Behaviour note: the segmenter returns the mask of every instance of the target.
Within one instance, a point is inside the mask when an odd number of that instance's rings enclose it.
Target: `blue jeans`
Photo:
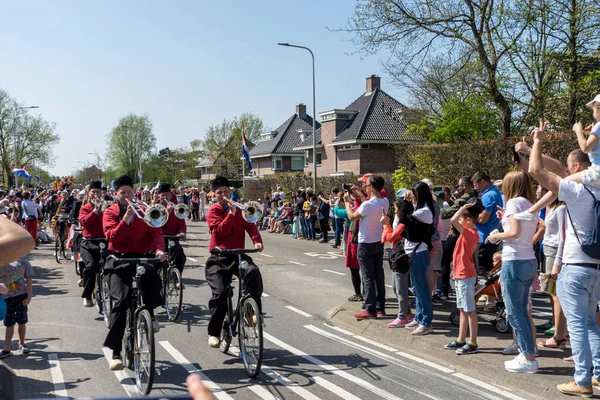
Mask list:
[[[524,355],[533,355],[535,352],[535,345],[532,330],[531,321],[528,314],[529,291],[537,273],[537,259],[525,260],[504,261],[502,267],[500,279],[508,320],[514,331],[518,345]]]
[[[430,255],[428,251],[416,252],[412,259],[409,270],[413,293],[415,296],[415,320],[420,324],[426,327],[432,326],[433,310],[431,292],[429,288],[427,273],[430,262]]]
[[[300,224],[301,232],[301,236],[305,238],[308,238],[308,227],[306,218],[304,214],[302,213],[300,213],[297,218],[298,218]]]
[[[315,240],[316,236],[315,234],[315,230],[316,216],[312,216],[306,219],[307,222],[308,236],[311,240]]]
[[[600,329],[596,322],[596,315],[597,303],[600,297],[600,272],[595,268],[579,266],[572,264],[564,264],[558,278],[557,287],[557,295],[566,317],[575,368],[574,380],[580,386],[585,386],[591,384],[592,375],[591,368],[594,367],[594,375],[600,379]]]
[[[334,243],[336,246],[340,246],[343,234],[344,226],[344,219],[342,218],[333,218],[332,221],[333,221],[334,235]]]
[[[378,311],[385,311],[385,282],[383,266],[383,262],[384,244],[379,242],[372,243],[359,243],[357,250],[357,257],[362,275],[365,301],[363,306],[367,312],[374,314]]]

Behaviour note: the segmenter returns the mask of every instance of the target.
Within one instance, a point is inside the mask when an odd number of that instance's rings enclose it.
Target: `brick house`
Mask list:
[[[406,107],[386,93],[380,87],[380,78],[374,75],[366,78],[366,91],[346,108],[320,112],[321,128],[315,135],[317,142],[317,176],[348,174],[361,175],[368,172],[393,172],[397,167],[396,155],[393,145],[402,144],[423,143],[426,139],[416,134],[406,135],[407,127],[403,119]],[[312,136],[294,147],[293,151],[303,151],[307,160],[305,170],[307,174],[312,172]]]
[[[311,137],[313,120],[311,116],[306,113],[306,107],[303,103],[296,106],[296,113],[289,118],[280,126],[276,130],[263,134],[261,140],[250,150],[250,154],[254,175],[266,175],[279,172],[296,171],[304,171],[306,163],[305,156],[305,152],[301,150],[295,150],[294,147]],[[316,127],[317,129],[321,126],[317,121]]]

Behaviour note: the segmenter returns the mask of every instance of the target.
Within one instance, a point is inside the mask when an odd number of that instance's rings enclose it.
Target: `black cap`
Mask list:
[[[97,180],[93,180],[95,181],[91,181],[90,185],[90,189],[101,189],[102,185],[101,181]]]
[[[170,193],[171,191],[171,185],[167,183],[161,183],[159,187],[159,193]]]
[[[133,183],[132,179],[128,176],[124,175],[119,177],[114,181],[115,190],[117,190],[122,186],[129,186],[133,188]]]
[[[210,183],[213,191],[220,187],[226,186],[228,189],[230,186],[229,181],[226,177],[220,176],[212,180]]]

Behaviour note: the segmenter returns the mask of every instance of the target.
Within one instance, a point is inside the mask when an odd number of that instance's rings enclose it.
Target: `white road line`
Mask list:
[[[391,285],[386,284],[385,286],[391,289],[393,289],[393,286]]]
[[[494,386],[478,380],[469,376],[465,375],[461,373],[455,373],[451,375],[454,376],[490,391],[501,395],[507,398],[514,400],[525,400],[525,399],[513,393],[498,388]]]
[[[335,274],[345,276],[343,275],[347,275],[345,273],[341,273],[341,272],[334,271],[327,269],[323,269],[323,271]]]
[[[262,253],[260,253],[262,256],[270,258],[274,258],[272,257],[274,256],[266,254]]]
[[[64,378],[59,362],[57,354],[52,353],[48,355],[49,366],[54,387],[54,395],[58,398],[68,398],[68,394],[65,385]]]
[[[160,341],[159,343],[184,369],[190,373],[195,373],[200,375],[205,384],[212,392],[214,396],[218,399],[222,399],[233,400],[231,396],[225,392],[216,384],[194,366],[175,348],[167,341]]]
[[[270,297],[270,295],[267,295],[269,294],[263,292],[262,295],[262,297]]]
[[[299,262],[298,262],[290,260],[288,260],[289,262],[290,263],[302,266],[306,266],[307,265]]]
[[[312,315],[307,313],[292,306],[286,306],[286,308],[299,314],[305,317],[312,317]]]
[[[194,258],[188,256],[187,259],[188,259],[194,262],[198,262],[198,260]]]
[[[339,396],[345,400],[360,400],[360,398],[356,396],[336,385],[319,376],[315,376],[313,377],[309,377],[309,379],[317,384]]]
[[[263,387],[258,385],[252,385],[247,388],[252,391],[256,394],[261,398],[267,400],[279,400],[279,398],[275,396],[270,392]]]
[[[126,393],[129,397],[137,397],[138,395],[134,379],[128,376],[124,370],[119,371],[113,371],[115,376],[121,384],[124,389]],[[112,359],[112,350],[105,347],[101,348],[108,362]]]
[[[198,237],[197,236],[193,234],[187,234],[187,236],[194,238]]]
[[[397,352],[398,350],[389,346],[380,343],[371,339],[358,335],[352,333],[343,329],[323,323],[325,324],[322,324],[332,329],[340,332],[346,335],[351,336],[366,343],[368,343],[372,345],[393,353],[393,352]]]
[[[426,360],[420,358],[404,352],[398,351],[400,352],[396,352],[396,354],[411,360],[438,370],[445,373],[450,373],[448,374],[454,373],[454,370],[447,368]]]
[[[265,332],[262,333],[265,339],[297,356],[301,357],[325,370],[362,387],[379,396],[389,400],[402,400],[401,398],[370,383],[362,379],[343,371],[336,367],[326,363],[323,361],[307,354],[280,340]]]

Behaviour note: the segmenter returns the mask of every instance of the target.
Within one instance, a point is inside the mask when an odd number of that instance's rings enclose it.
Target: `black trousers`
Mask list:
[[[176,268],[182,273],[187,259],[183,249],[178,240],[174,240],[175,244],[172,249],[168,250],[173,253],[172,254]],[[165,240],[165,248],[169,249],[168,246],[168,240]]]
[[[96,274],[100,267],[100,254],[99,241],[94,241],[82,239],[80,246],[80,251],[82,262],[84,266],[81,275],[83,279],[83,291],[81,297],[84,298],[91,298],[96,284]]]
[[[103,345],[111,349],[116,354],[120,353],[122,349],[122,342],[126,325],[126,314],[127,310],[130,305],[131,287],[135,273],[135,264],[124,264],[115,269],[114,266],[114,260],[109,258],[105,264],[105,272],[108,274],[110,295],[113,302],[113,306],[110,317],[110,327]],[[162,283],[154,266],[146,265],[146,271],[141,280],[141,284],[143,292],[143,299],[145,307],[153,314],[153,310],[157,307],[162,304],[160,292]],[[120,255],[124,258],[134,258],[151,257],[153,256],[134,254]]]
[[[320,240],[326,241],[330,240],[328,238],[328,232],[327,230],[328,226],[328,222],[329,218],[325,218],[327,219],[319,219],[319,224],[321,231],[321,236]]]
[[[212,291],[212,296],[208,303],[211,316],[208,326],[208,332],[209,336],[215,336],[219,337],[227,310],[227,293],[226,288],[230,285],[233,274],[239,277],[239,273],[237,257],[211,255],[207,260],[205,270],[206,280]],[[242,259],[249,263],[245,277],[245,286],[244,290],[257,302],[259,309],[262,313],[262,305],[261,298],[263,290],[263,283],[260,271],[249,256],[242,256]]]
[[[441,291],[444,296],[448,296],[450,287],[451,263],[452,263],[454,250],[459,236],[450,236],[443,242],[444,246],[443,249],[443,253],[441,263]]]

